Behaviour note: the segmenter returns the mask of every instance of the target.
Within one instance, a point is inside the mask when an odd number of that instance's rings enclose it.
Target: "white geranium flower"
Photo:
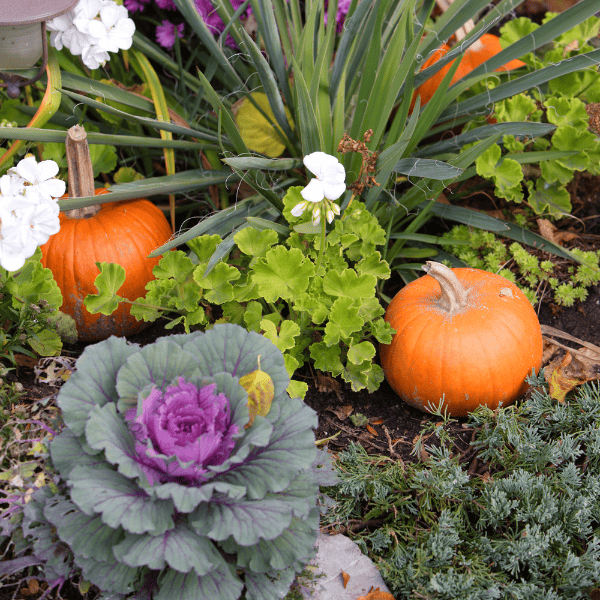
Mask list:
[[[51,45],[60,51],[65,46],[69,49],[71,44],[70,40],[74,26],[73,21],[74,11],[56,17],[46,23],[47,29],[51,32],[50,41]]]
[[[66,185],[62,180],[54,178],[58,173],[58,166],[56,162],[51,160],[42,161],[37,163],[34,156],[31,155],[20,161],[16,168],[16,174],[25,180],[25,196],[33,193],[38,194],[43,198],[47,200],[60,197],[65,193]]]
[[[81,54],[83,62],[89,69],[94,70],[105,64],[110,58],[108,52],[96,45],[91,45],[84,48]]]
[[[44,202],[44,203],[24,208],[17,212],[19,223],[19,231],[21,238],[21,242],[26,256],[33,255],[37,247],[46,243],[51,235],[53,235],[60,230],[59,207],[57,203]]]
[[[129,19],[127,9],[123,6],[119,6],[111,2],[101,8],[99,13],[100,19],[96,19],[89,22],[88,28],[89,34],[97,39],[97,45],[104,50],[117,53],[119,49],[129,49],[132,44],[132,38],[135,31],[135,25],[132,19]]]
[[[23,196],[25,193],[25,180],[17,174],[14,168],[10,168],[7,173],[0,178],[0,195],[5,196]]]
[[[312,223],[317,226],[320,222],[321,213],[324,212],[329,223],[333,221],[335,215],[340,215],[340,207],[332,201],[337,200],[346,190],[345,179],[345,169],[335,157],[322,152],[316,152],[304,157],[303,161],[308,170],[312,172],[316,177],[300,192],[304,200],[293,207],[290,214],[299,218],[312,202],[316,205],[312,210]]]
[[[120,6],[113,0],[81,0],[74,9],[66,15],[53,19],[47,23],[47,27],[53,32],[51,36],[51,44],[59,49],[65,46],[75,55],[81,55],[83,63],[90,69],[97,69],[110,58],[108,52],[116,52],[120,49],[127,49],[131,48],[135,25],[133,20],[129,18],[127,10],[124,6]]]
[[[58,197],[64,194],[66,185],[54,177],[58,172],[58,165],[53,161],[36,162],[35,157],[28,155],[0,179],[0,265],[7,270],[12,271],[21,269],[26,259],[34,254],[38,246],[47,242],[50,236],[58,232],[60,228]]]
[[[336,200],[346,191],[345,178],[345,170],[342,164],[334,157],[322,152],[316,152],[304,157],[303,161],[308,170],[312,172],[315,176],[304,189],[301,194],[305,200],[316,203],[321,201],[325,198],[329,200]]]
[[[0,266],[9,271],[13,271],[21,268],[25,262],[26,256],[21,240],[20,229],[20,223],[17,218],[13,215],[9,206],[0,206]]]

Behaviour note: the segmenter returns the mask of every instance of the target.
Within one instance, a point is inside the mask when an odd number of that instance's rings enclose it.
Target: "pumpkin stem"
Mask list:
[[[475,22],[471,19],[470,19],[455,32],[456,40],[457,42],[461,42],[470,32],[475,26]],[[436,4],[442,13],[446,12],[454,1],[455,0],[436,0]]]
[[[94,196],[95,192],[93,171],[85,129],[78,124],[68,129],[66,141],[66,153],[68,169],[68,183],[69,197],[74,198]],[[78,219],[91,217],[100,211],[101,205],[96,204],[66,211],[65,215],[70,218]]]
[[[441,290],[441,300],[440,304],[451,314],[459,311],[467,306],[468,302],[468,296],[467,291],[460,282],[455,274],[451,269],[440,263],[431,261],[427,261],[423,269],[439,283]]]

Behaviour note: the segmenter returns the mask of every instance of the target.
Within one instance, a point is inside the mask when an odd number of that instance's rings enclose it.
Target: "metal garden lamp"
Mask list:
[[[70,10],[77,4],[78,0],[0,0],[0,87],[6,87],[9,98],[17,98],[20,93],[20,88],[35,82],[42,76],[45,70],[48,56],[46,26],[46,21],[58,16]],[[42,63],[37,74],[32,78],[28,79],[18,74],[3,72],[7,70],[16,70],[29,69],[37,63],[41,56]]]

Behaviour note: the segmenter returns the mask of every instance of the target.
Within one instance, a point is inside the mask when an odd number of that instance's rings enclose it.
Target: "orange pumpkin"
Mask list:
[[[86,295],[98,293],[93,282],[100,272],[95,262],[119,263],[126,270],[126,279],[118,294],[133,301],[146,294],[145,285],[154,278],[152,270],[161,257],[147,259],[147,255],[170,239],[172,231],[163,212],[147,199],[136,199],[93,206],[60,213],[60,231],[41,247],[43,266],[51,269],[63,296],[63,303],[59,310],[70,315],[76,322],[80,341],[99,341],[112,335],[125,336],[139,331],[147,325],[130,315],[130,306],[122,302],[110,316],[89,313],[83,304]],[[79,136],[74,145],[79,149],[77,161],[67,142],[69,169],[69,191],[81,189],[80,182],[81,172],[76,176],[73,172],[78,163],[85,170],[81,160],[90,160],[83,127],[75,131],[69,130],[69,135]],[[93,180],[90,161],[86,175],[88,191],[83,193],[75,193],[74,197],[93,195]],[[105,188],[94,191],[96,195],[106,193]]]
[[[451,81],[451,85],[463,78],[480,65],[502,50],[498,36],[491,34],[484,34],[473,43],[464,53],[458,68]],[[418,94],[421,99],[421,106],[429,102],[446,74],[451,67],[454,61],[451,61],[424,83],[414,92],[410,109],[411,113]],[[443,44],[440,48],[434,51],[422,66],[421,71],[432,65],[449,52],[451,47],[447,44]],[[510,71],[527,65],[522,61],[515,59],[494,71]]]
[[[481,404],[495,409],[501,404],[506,407],[527,390],[526,377],[541,367],[542,351],[542,334],[535,311],[523,293],[513,284],[501,276],[476,269],[466,268],[450,269],[439,263],[428,262],[425,268],[428,274],[404,287],[392,300],[384,317],[396,331],[391,343],[380,347],[381,364],[388,383],[408,404],[427,412],[429,406],[437,407],[441,398],[448,413],[453,416],[465,416]]]

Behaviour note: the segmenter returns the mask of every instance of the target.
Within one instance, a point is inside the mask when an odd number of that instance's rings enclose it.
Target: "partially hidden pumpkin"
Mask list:
[[[439,263],[427,262],[425,268],[428,274],[408,284],[393,298],[386,311],[385,319],[396,331],[390,344],[380,346],[381,364],[386,378],[392,388],[410,405],[424,411],[437,407],[443,398],[443,408],[452,416],[465,416],[482,404],[494,409],[511,404],[528,389],[526,377],[540,368],[543,344],[541,330],[535,311],[526,297],[517,287],[502,276],[476,269],[466,268],[451,269]]]
[[[99,272],[96,262],[118,263],[125,268],[126,279],[118,294],[132,301],[146,294],[145,285],[154,278],[152,270],[161,257],[147,258],[150,253],[170,239],[172,232],[164,213],[146,198],[108,203],[60,213],[60,231],[41,247],[43,266],[51,269],[63,296],[63,303],[60,310],[75,318],[80,341],[99,341],[112,335],[121,336],[137,333],[147,325],[142,321],[137,321],[130,313],[130,305],[122,302],[110,316],[89,313],[83,304],[87,294],[97,294],[94,282]],[[89,154],[83,128],[76,126],[70,130],[68,139],[72,144],[67,143],[69,170],[69,193],[74,194],[74,188],[81,189],[81,185],[75,185],[82,177],[87,179],[88,191],[72,197],[107,193],[105,189],[93,190],[93,177],[82,163]],[[74,174],[71,170],[79,168],[87,173]],[[91,161],[88,166],[91,171]]]
[[[453,77],[450,85],[454,84],[490,58],[500,52],[502,48],[498,37],[492,34],[484,34],[463,52],[464,53],[458,68]],[[454,61],[451,61],[418,88],[414,93],[410,108],[411,113],[416,101],[416,97],[420,96],[422,106],[429,102],[446,74],[451,67]],[[450,48],[449,44],[444,44],[430,55],[421,68],[422,71],[435,63],[449,52]],[[527,65],[522,61],[514,59],[494,71],[510,71]]]

